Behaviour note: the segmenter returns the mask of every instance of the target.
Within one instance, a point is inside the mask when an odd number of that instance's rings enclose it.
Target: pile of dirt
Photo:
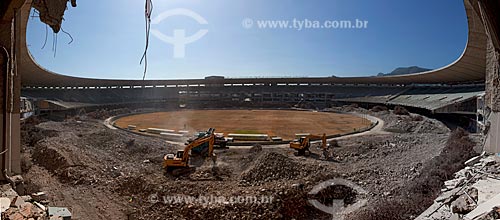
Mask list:
[[[297,179],[301,177],[306,176],[302,166],[288,157],[278,153],[270,152],[262,155],[245,171],[240,175],[241,182],[252,184],[257,184],[277,180],[288,180]]]
[[[448,128],[441,122],[435,119],[415,117],[414,116],[413,120],[417,125],[413,132],[418,133],[428,133],[429,131],[442,134],[450,132],[449,128]]]
[[[208,182],[183,182],[178,184],[172,184],[164,185],[160,191],[147,198],[149,203],[148,205],[139,207],[136,212],[131,215],[132,219],[202,219],[206,220],[217,219],[332,219],[329,215],[319,211],[308,203],[308,194],[309,188],[300,189],[292,186],[294,184],[274,184],[267,186],[251,187],[247,188],[221,182],[217,182],[217,187]],[[247,202],[240,200],[232,200],[229,198],[252,198]],[[139,199],[138,204],[144,201]],[[189,202],[182,198],[187,198]],[[150,201],[152,197],[154,201]]]
[[[393,111],[394,114],[399,115],[408,115],[410,114],[408,110],[405,108],[401,106],[396,106]]]
[[[66,154],[59,149],[53,147],[47,146],[46,142],[42,142],[35,147],[32,156],[34,163],[46,169],[57,176],[61,182],[66,183],[70,183],[75,185],[84,184],[92,184],[96,182],[95,178],[90,177],[95,173],[87,169],[86,165],[79,164],[79,162],[74,161],[66,156],[63,155]]]
[[[413,113],[409,113],[404,107],[397,106],[394,110],[386,110],[387,108],[383,106],[376,106],[369,110],[352,105],[347,105],[340,107],[333,107],[327,110],[338,112],[354,112],[364,114],[368,114],[379,118],[384,121],[384,130],[389,132],[398,133],[425,133],[446,134],[450,132],[450,130],[446,125],[439,121],[435,119],[430,118],[417,114]]]
[[[80,184],[91,185],[99,182],[96,178],[92,177],[96,173],[93,171],[88,169],[86,166],[82,165],[74,165],[72,166],[64,167],[55,171],[56,176],[59,178],[60,182],[65,183],[69,183],[75,185],[82,185]]]
[[[131,113],[132,112],[130,109],[126,108],[121,108],[119,109],[114,109],[110,110],[106,109],[100,109],[86,114],[86,116],[92,118],[102,120],[106,119],[113,116]]]
[[[451,133],[442,152],[436,157],[432,158],[429,162],[424,165],[418,175],[414,177],[407,185],[396,188],[392,190],[392,196],[388,198],[379,198],[370,205],[353,214],[352,219],[369,220],[379,220],[392,219],[397,220],[410,219],[414,218],[432,204],[434,200],[440,192],[445,180],[453,177],[454,173],[465,167],[464,161],[478,154],[473,150],[476,144],[469,138],[469,134],[460,128]]]
[[[398,133],[431,133],[444,134],[450,131],[443,123],[437,120],[422,116],[414,114],[408,115],[401,115],[388,114],[384,115],[379,115],[384,120],[385,124],[384,130],[391,132]]]
[[[149,164],[153,162],[161,161],[162,154],[158,153],[158,149],[164,147],[160,140],[151,140],[143,141],[148,138],[139,137],[126,133],[117,133],[112,131],[101,124],[93,122],[68,120],[64,122],[45,122],[36,126],[35,129],[44,130],[51,130],[55,135],[47,136],[42,140],[37,141],[35,147],[23,156],[27,162],[31,157],[34,164],[44,168],[56,177],[60,182],[75,185],[93,185],[97,183],[105,183],[109,182],[109,178],[115,178],[121,176],[128,176],[132,170],[138,170],[145,166],[154,166]],[[31,168],[26,162],[23,170],[26,172]],[[139,138],[142,141],[135,141]],[[134,165],[129,167],[129,163]]]
[[[262,145],[258,144],[256,144],[252,146],[249,150],[249,152],[253,154],[258,153],[262,151]]]
[[[275,211],[276,207],[272,204],[253,204],[251,205],[243,203],[229,204],[221,204],[205,206],[198,204],[189,204],[189,205],[177,203],[171,203],[167,204],[160,202],[152,205],[146,209],[132,214],[131,219],[149,220],[150,219],[182,219],[205,220],[230,219],[286,219],[282,214]]]
[[[319,192],[315,195],[312,198],[316,199],[325,205],[330,206],[332,205],[334,200],[340,200],[340,199],[344,201],[344,205],[348,205],[353,204],[356,202],[357,192],[353,189],[349,187],[341,185],[332,185]]]
[[[31,117],[27,119],[21,124],[21,143],[23,147],[34,147],[37,142],[47,137],[52,137],[57,135],[57,132],[53,130],[40,128],[41,127],[35,126],[42,122],[40,118],[35,117]]]
[[[313,148],[310,157],[293,157],[293,150],[279,146],[275,147],[230,148],[216,151],[219,166],[214,170],[209,163],[197,168],[195,172],[183,178],[171,178],[162,172],[161,165],[163,154],[184,146],[166,145],[164,140],[136,135],[120,130],[110,130],[96,120],[73,121],[45,122],[35,126],[42,130],[53,130],[56,135],[38,140],[35,149],[25,152],[36,161],[24,176],[31,185],[41,187],[33,190],[46,192],[51,196],[49,200],[72,208],[75,219],[130,219],[287,219],[324,219],[323,213],[308,203],[308,193],[318,183],[334,178],[343,178],[357,184],[370,193],[370,203],[394,195],[396,199],[402,199],[397,192],[414,182],[425,187],[428,178],[421,173],[431,172],[428,168],[437,164],[427,165],[431,159],[438,156],[444,147],[448,135],[429,132],[421,134],[412,132],[389,134],[384,133],[339,140],[334,151],[339,160],[334,162],[319,159],[321,149]],[[182,195],[197,198],[205,196],[223,196],[227,198],[238,196],[271,196],[275,199],[271,203],[236,204],[226,203],[207,204],[191,202],[165,204],[161,201],[153,203],[149,200],[151,195],[166,196]],[[331,199],[345,198],[346,203],[351,203],[356,197],[349,189],[333,188],[324,191],[317,199],[326,204],[331,203]],[[389,124],[408,116],[399,116],[386,111],[371,114],[387,118]],[[422,129],[427,129],[423,123],[428,119],[424,117],[422,121],[410,120]],[[402,211],[394,210],[394,214],[405,214],[401,206]],[[456,144],[463,140],[459,138]]]
[[[54,148],[48,146],[44,144],[40,144],[35,147],[34,150],[32,157],[33,161],[34,162],[52,172],[56,172],[55,171],[64,167],[68,167],[69,165],[68,161],[67,161],[66,157],[63,156],[59,149]]]
[[[146,180],[144,176],[129,176],[131,177],[126,177],[118,179],[117,183],[114,185],[112,190],[120,195],[129,196],[138,195],[145,196],[143,195],[148,195],[154,192],[154,191],[153,187],[149,184],[148,185]]]
[[[358,107],[360,106],[356,104],[352,104],[350,105],[345,105],[338,107],[334,107],[330,108],[334,111],[343,112],[355,112],[359,110],[360,109],[362,109]]]
[[[204,166],[196,168],[195,172],[190,175],[190,179],[193,180],[222,180],[227,179],[231,177],[233,172],[232,168],[226,165],[218,165],[216,166]]]
[[[377,106],[372,107],[371,110],[373,112],[375,112],[388,111],[388,108],[385,106],[375,105]]]

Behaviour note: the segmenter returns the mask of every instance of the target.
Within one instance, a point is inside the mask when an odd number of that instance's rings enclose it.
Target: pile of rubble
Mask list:
[[[376,106],[369,110],[359,107],[356,105],[347,105],[340,107],[333,107],[326,109],[327,111],[340,112],[356,113],[372,115],[381,119],[384,121],[384,130],[391,132],[398,133],[426,133],[445,134],[451,131],[448,127],[438,120],[430,118],[417,114],[407,112],[405,109],[398,108],[398,111],[394,110],[390,110],[384,106]]]
[[[113,116],[131,113],[132,112],[130,109],[126,108],[122,108],[118,109],[114,109],[110,110],[104,109],[100,109],[86,114],[86,116],[91,118],[103,120]]]
[[[493,155],[487,156],[483,153],[482,155],[474,157],[464,163],[467,167],[454,174],[454,179],[445,182],[445,186],[442,190],[442,194],[435,200],[433,205],[420,215],[417,219],[422,220],[452,219],[457,220],[494,220],[500,218],[500,159],[499,155]]]
[[[306,175],[304,171],[302,166],[288,157],[278,153],[270,152],[262,155],[250,165],[250,167],[240,175],[240,179],[243,184],[247,183],[251,185],[276,180],[286,180],[297,179]]]
[[[328,111],[339,112],[359,112],[367,110],[363,108],[361,108],[356,104],[350,104],[352,105],[335,106],[331,107],[329,109],[325,109]]]
[[[16,191],[14,191],[10,185],[2,185],[0,188],[1,189],[0,206],[1,219],[20,220],[45,220],[47,219],[54,220],[71,219],[71,214],[67,208],[53,207],[46,206],[49,204],[47,199],[47,195],[43,192],[35,193],[31,195],[19,196]]]
[[[71,159],[69,156],[65,156],[65,152],[61,152],[63,150],[52,147],[57,143],[54,143],[49,140],[46,140],[39,142],[33,150],[32,158],[34,163],[39,165],[45,168],[49,171],[57,176],[61,182],[67,183],[71,183],[75,185],[84,184],[91,184],[97,181],[91,177],[92,175],[85,165],[82,165],[79,161]]]
[[[414,114],[406,115],[384,114],[376,115],[385,121],[385,125],[384,130],[397,133],[431,133],[444,134],[450,131],[445,125],[437,120],[422,116]]]
[[[25,169],[25,178],[33,186],[29,193],[41,191],[50,192],[50,200],[71,207],[74,219],[234,219],[326,219],[323,213],[308,202],[311,197],[308,193],[318,183],[334,178],[343,178],[351,181],[366,189],[373,198],[396,198],[400,189],[419,179],[419,174],[428,171],[423,169],[430,160],[440,154],[443,150],[448,134],[424,133],[379,134],[339,140],[338,146],[334,150],[339,159],[335,162],[321,160],[321,149],[313,147],[311,157],[295,157],[292,150],[287,147],[273,148],[258,146],[217,150],[218,161],[215,170],[207,162],[189,175],[173,178],[160,171],[164,152],[171,152],[181,147],[165,143],[164,140],[140,136],[120,130],[109,130],[97,120],[80,120],[69,119],[63,122],[44,122],[34,127],[54,133],[40,140],[33,138],[26,141],[37,144],[24,144],[26,160],[34,159],[30,169]],[[217,202],[207,204],[203,202],[165,203],[164,197],[177,196],[199,199],[214,196],[232,198],[241,196],[272,197],[272,203],[239,203]],[[343,197],[348,205],[358,197],[345,189],[333,188],[314,198],[330,206],[332,198]],[[458,144],[452,144],[455,154],[464,155],[464,161],[471,157],[456,149]],[[387,114],[395,120],[398,116],[385,110],[374,114]],[[422,205],[412,214],[418,214],[433,200],[429,198],[429,203]],[[159,202],[152,201],[150,195],[158,195]],[[394,209],[394,215],[402,215],[400,209]],[[461,167],[448,173],[452,174]],[[435,192],[440,191],[438,185]]]
[[[201,167],[196,168],[198,169],[188,177],[192,180],[222,180],[227,179],[231,177],[233,171],[232,171],[231,167],[230,167],[226,165],[221,165],[215,166],[205,165]]]
[[[25,201],[25,198],[19,196],[14,198],[11,203],[10,207],[4,212],[2,212],[2,219],[21,220],[27,219],[30,220],[46,219],[47,217],[46,213],[42,209],[37,206],[36,206],[28,201]]]
[[[130,219],[148,220],[151,219],[202,219],[206,220],[227,219],[285,219],[283,215],[274,211],[277,207],[271,203],[267,204],[256,204],[252,205],[244,204],[213,204],[208,205],[192,204],[187,205],[183,204],[167,204],[159,202],[158,203],[151,205],[146,209],[141,212],[131,214]]]

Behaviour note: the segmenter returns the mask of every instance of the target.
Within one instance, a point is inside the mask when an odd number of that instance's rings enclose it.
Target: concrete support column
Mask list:
[[[490,38],[487,45],[487,56],[486,79],[486,99],[485,101],[491,112],[489,116],[489,124],[490,126],[485,146],[485,151],[493,153],[500,153],[500,55],[493,45],[493,43]]]
[[[20,162],[20,92],[21,84],[20,77],[16,70],[16,54],[17,42],[11,40],[16,38],[15,34],[17,25],[15,20],[7,21],[3,20],[0,24],[0,93],[2,94],[0,102],[0,142],[1,148],[0,152],[3,153],[0,157],[0,164],[1,172],[5,171],[10,175],[18,174],[21,173]],[[1,174],[0,178],[4,178]]]
[[[500,8],[500,3],[497,1],[493,1],[479,0],[479,5],[478,10],[485,28],[487,36],[486,68],[486,87],[485,104],[491,112],[489,115],[488,122],[490,126],[486,141],[485,150],[491,153],[500,153],[500,27],[498,11]]]
[[[492,111],[500,112],[500,66],[499,61],[500,63],[500,56],[499,51],[496,50],[492,43],[491,39],[488,39],[487,47],[486,72],[486,104],[490,107]]]

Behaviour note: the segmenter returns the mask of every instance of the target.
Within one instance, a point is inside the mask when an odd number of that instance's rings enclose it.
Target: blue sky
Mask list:
[[[228,77],[272,77],[287,76],[291,77],[314,76],[363,76],[392,71],[396,67],[415,65],[435,69],[451,63],[461,55],[467,41],[467,22],[462,0],[414,0],[410,1],[392,0],[313,0],[245,0],[153,0],[154,5],[153,18],[166,11],[177,8],[184,8],[197,13],[209,23],[201,24],[186,16],[172,16],[151,27],[167,35],[173,35],[174,29],[185,29],[187,37],[202,29],[207,29],[208,33],[199,40],[187,45],[184,59],[173,58],[173,46],[151,35],[148,56],[148,71],[146,79],[175,79],[200,78],[211,75],[222,75]],[[46,68],[58,73],[75,76],[97,78],[128,79],[142,79],[143,66],[139,64],[145,45],[144,0],[86,0],[78,2],[78,7],[66,10],[63,29],[71,34],[75,40],[69,45],[69,36],[61,32],[57,35],[57,52],[55,58],[52,49],[53,36],[50,27],[46,46],[42,49],[47,28],[36,18],[30,19],[28,29],[28,45],[36,61]],[[255,27],[250,29],[243,28],[242,21],[248,17],[257,24],[257,20],[316,20],[322,22],[328,20],[351,20],[358,19],[368,21],[368,27],[363,29],[260,29]]]

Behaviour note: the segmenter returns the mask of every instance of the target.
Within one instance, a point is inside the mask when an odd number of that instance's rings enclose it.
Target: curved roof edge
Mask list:
[[[229,78],[210,80],[203,79],[177,80],[130,80],[98,79],[75,77],[58,74],[45,69],[35,62],[27,47],[26,34],[27,26],[32,0],[27,0],[18,14],[17,31],[20,40],[17,42],[18,54],[18,71],[21,75],[22,79],[22,86],[57,86],[61,87],[72,86],[107,86],[130,85],[138,86],[151,85],[185,84],[236,83],[332,83],[355,84],[408,84],[461,83],[465,83],[481,81],[485,81],[486,61],[486,46],[487,38],[484,27],[479,16],[474,9],[469,0],[464,0],[465,7],[468,23],[468,38],[466,46],[461,56],[454,62],[444,67],[434,70],[419,73],[393,76],[373,77],[327,77],[305,78]]]

